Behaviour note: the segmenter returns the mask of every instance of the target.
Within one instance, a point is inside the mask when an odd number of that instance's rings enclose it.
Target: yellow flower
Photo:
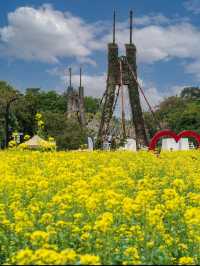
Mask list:
[[[188,250],[188,246],[186,244],[182,243],[181,243],[178,245],[181,250],[183,251],[187,251]]]
[[[155,244],[154,241],[150,241],[148,242],[147,243],[147,247],[149,248],[153,248]]]
[[[53,250],[46,249],[44,248],[40,248],[42,249],[37,249],[32,257],[33,261],[34,259],[34,264],[39,265],[52,265],[59,264],[61,260],[61,258],[60,254]]]
[[[97,221],[96,221],[95,225],[95,229],[98,230],[103,231],[101,232],[106,232],[111,226],[113,222],[113,214],[109,212],[104,213],[103,215],[101,215],[99,220]]]
[[[185,183],[184,183],[183,179],[178,178],[174,180],[173,183],[173,184],[178,190],[183,191],[186,187]]]
[[[123,199],[123,204],[122,202],[123,206],[123,210],[125,214],[126,215],[130,216],[133,212],[135,208],[134,201],[133,199],[129,198],[127,198],[127,197]]]
[[[125,256],[130,256],[134,258],[135,259],[139,259],[138,251],[137,250],[135,247],[130,247],[126,249],[124,253]]]
[[[190,201],[192,203],[198,205],[200,204],[200,194],[198,193],[194,193],[190,192],[187,197]]]
[[[92,255],[88,254],[84,254],[86,255],[81,255],[80,258],[80,264],[83,265],[100,265],[100,258],[97,256]]]
[[[118,262],[128,265],[150,263],[159,264],[161,261],[174,264],[200,264],[198,256],[200,221],[200,199],[199,195],[200,179],[200,150],[162,153],[158,156],[148,152],[140,152],[136,153],[120,151],[110,152],[94,151],[93,153],[85,151],[56,152],[49,148],[49,143],[43,143],[44,146],[41,151],[24,151],[20,148],[6,151],[0,151],[0,236],[1,241],[0,264],[64,265],[97,264],[114,264]]]
[[[83,240],[84,241],[89,239],[90,238],[90,234],[89,233],[85,233],[81,235],[81,240]]]
[[[28,265],[32,263],[32,261],[33,251],[28,248],[23,250],[22,250],[18,252],[16,256],[12,259],[13,263],[17,265]]]
[[[32,233],[30,237],[32,245],[37,247],[41,247],[42,246],[47,242],[48,242],[48,237],[49,239],[48,233],[47,233],[43,231],[36,231]]]
[[[196,225],[200,225],[200,208],[195,207],[191,207],[193,208],[188,208],[190,209],[186,210],[184,217],[185,217],[185,221],[188,225],[189,226]]]
[[[130,247],[126,249],[124,253],[124,255],[130,258],[131,262],[131,263],[136,264],[140,264],[140,258],[138,253],[137,248],[133,247]]]
[[[81,213],[76,213],[72,216],[74,216],[74,218],[78,220],[79,219],[84,215]]]
[[[65,249],[67,250],[63,250],[61,253],[61,264],[65,265],[66,264],[74,264],[72,263],[76,262],[77,256],[76,252],[74,250],[70,249]]]
[[[42,114],[41,113],[37,113],[35,117],[37,121],[41,119],[42,119]]]
[[[47,225],[51,223],[52,223],[53,219],[53,218],[52,214],[48,213],[44,213],[46,214],[43,214],[40,220],[41,223],[45,225]]]
[[[193,258],[191,257],[181,257],[179,260],[179,265],[194,265],[195,264]]]
[[[168,200],[172,200],[178,196],[177,192],[173,189],[164,189],[164,193],[162,197],[164,198],[162,199]]]

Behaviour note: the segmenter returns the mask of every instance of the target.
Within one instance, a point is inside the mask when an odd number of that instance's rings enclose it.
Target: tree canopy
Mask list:
[[[179,96],[172,96],[165,99],[157,106],[156,115],[160,121],[163,129],[167,128],[172,130],[178,133],[184,130],[194,130],[200,133],[200,88],[196,87],[188,87],[183,89]],[[158,129],[155,124],[150,114],[146,112],[145,119],[148,130],[151,137]]]
[[[13,132],[17,131],[23,133],[24,136],[28,135],[32,136],[37,133],[37,127],[36,114],[41,112],[44,122],[44,126],[43,133],[46,138],[50,136],[54,137],[58,145],[58,149],[76,149],[86,142],[87,136],[93,134],[91,129],[83,129],[77,121],[72,119],[67,118],[66,112],[67,110],[67,94],[65,93],[61,94],[53,90],[45,91],[39,88],[28,88],[23,94],[4,81],[0,81],[0,140],[1,146],[6,146],[6,142],[11,138]],[[164,129],[168,128],[178,133],[183,130],[194,130],[200,133],[200,88],[191,86],[183,89],[179,96],[172,96],[164,99],[157,107],[155,114],[160,122],[161,127]],[[85,97],[84,101],[87,120],[87,124],[92,125],[97,131],[100,121],[100,99],[91,97]],[[150,112],[144,112],[145,124],[149,138],[151,138],[159,128],[152,116]],[[95,115],[95,120],[93,119]]]
[[[15,131],[23,133],[24,136],[27,135],[33,136],[37,131],[37,122],[35,118],[38,112],[42,114],[45,124],[44,133],[46,137],[51,136],[55,138],[58,144],[58,149],[73,149],[78,147],[86,142],[86,134],[85,130],[81,129],[80,125],[76,122],[67,118],[66,112],[67,110],[67,96],[65,93],[61,94],[53,90],[49,91],[45,91],[38,88],[27,88],[25,92],[21,93],[8,84],[4,81],[0,81],[0,137],[1,146],[5,146],[6,137],[5,130],[5,124],[7,118],[7,124],[9,125],[7,138],[10,139],[12,134],[11,133]],[[87,113],[94,113],[98,111],[99,105],[99,100],[91,97],[85,97],[85,108]],[[6,107],[9,102],[10,104],[10,111],[6,118]]]

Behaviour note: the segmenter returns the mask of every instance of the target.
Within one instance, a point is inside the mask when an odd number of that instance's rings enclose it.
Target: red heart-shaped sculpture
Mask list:
[[[200,135],[194,131],[188,130],[183,131],[177,135],[176,133],[170,130],[164,130],[157,132],[152,139],[149,145],[149,150],[155,150],[157,144],[159,140],[163,137],[169,137],[174,138],[177,143],[181,138],[186,137],[190,137],[194,138],[197,142],[198,146],[199,149],[200,145]]]

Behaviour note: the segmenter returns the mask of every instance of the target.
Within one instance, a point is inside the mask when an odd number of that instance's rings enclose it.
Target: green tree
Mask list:
[[[60,149],[76,149],[86,142],[86,134],[90,133],[81,128],[78,122],[67,118],[66,114],[67,108],[67,94],[60,94],[54,91],[43,91],[39,88],[28,88],[23,95],[21,94],[6,83],[2,81],[0,84],[0,120],[1,124],[0,127],[0,141],[8,142],[10,136],[12,131],[22,132],[23,134],[32,136],[37,133],[38,128],[38,124],[35,118],[37,113],[41,113],[44,118],[45,127],[44,128],[44,133],[45,137],[52,136],[56,139]],[[99,110],[99,99],[89,97],[85,97],[85,107],[87,115],[86,116],[91,124],[95,117],[97,120],[97,113]],[[7,129],[7,135],[5,135],[5,126]],[[8,112],[6,112],[6,107],[8,105]],[[17,99],[16,101],[15,95]],[[9,115],[5,115],[9,113]]]
[[[65,113],[67,109],[67,99],[65,94],[58,94],[57,92],[53,91],[46,91],[48,92],[41,91],[39,95],[39,111],[51,111],[57,113]]]
[[[8,147],[8,143],[10,139],[12,127],[10,117],[11,117],[11,113],[12,105],[20,98],[21,94],[6,82],[4,81],[0,81],[0,105],[1,121],[3,121],[4,127],[4,136],[2,136],[3,144],[3,146],[7,148]]]
[[[194,102],[189,102],[184,110],[180,112],[177,112],[176,116],[174,116],[172,120],[173,122],[172,126],[175,131],[178,132],[185,130],[194,130],[200,133],[200,105]]]
[[[180,95],[181,97],[182,98],[186,100],[195,100],[200,101],[200,88],[198,87],[187,87],[183,89]]]
[[[57,144],[59,149],[66,150],[72,150],[80,148],[81,145],[85,144],[87,140],[86,137],[87,137],[86,130],[83,129],[80,125],[80,124],[75,121],[71,120],[68,120],[66,124],[65,130],[64,130],[63,134],[58,136],[57,139]]]
[[[49,91],[45,92],[38,88],[31,88],[27,89],[23,98],[19,103],[16,108],[16,114],[20,130],[26,134],[32,135],[36,134],[37,130],[37,124],[35,118],[36,114],[39,112],[46,112],[48,111],[52,113],[65,113],[67,108],[66,105],[67,99],[66,101],[66,96],[63,94],[59,94],[53,91]]]
[[[57,144],[58,150],[65,150],[76,149],[80,148],[80,146],[86,143],[86,141],[87,131],[81,127],[79,123],[76,121],[72,119],[67,119],[66,115],[64,114],[57,113],[53,113],[49,111],[45,112],[43,112],[43,116],[44,120],[46,136],[47,137],[51,136],[55,138]]]
[[[184,88],[180,95],[181,96],[172,96],[165,99],[160,103],[157,109],[156,113],[159,118],[160,119],[163,130],[168,128],[178,133],[184,130],[194,130],[200,132],[200,113],[199,96],[199,89],[193,87],[189,88]],[[155,128],[151,125],[153,125],[149,112],[145,116],[145,121],[151,135],[155,132]]]
[[[88,98],[88,96],[84,98],[84,102],[85,108],[86,113],[93,113],[93,114],[97,112],[99,110],[100,100],[98,98],[94,98],[90,96]]]
[[[159,130],[158,126],[151,113],[152,112],[144,112],[143,117],[144,115],[145,126],[147,133],[148,140],[149,139],[151,139],[155,133]],[[156,114],[157,116],[157,113]]]

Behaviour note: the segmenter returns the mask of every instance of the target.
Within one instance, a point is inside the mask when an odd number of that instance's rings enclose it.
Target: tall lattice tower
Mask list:
[[[107,81],[107,85],[105,93],[105,99],[103,107],[102,115],[97,140],[97,147],[102,147],[104,142],[107,138],[109,134],[110,121],[111,121],[113,115],[116,98],[117,92],[116,94],[117,86],[122,87],[123,85],[127,85],[129,94],[129,100],[131,108],[132,117],[132,121],[135,128],[136,140],[136,144],[138,149],[144,146],[148,146],[148,142],[145,130],[145,128],[141,105],[140,101],[138,84],[137,79],[136,49],[136,47],[133,41],[133,32],[132,28],[133,22],[133,14],[130,10],[130,42],[127,44],[125,44],[126,52],[126,56],[120,57],[118,55],[118,46],[115,39],[115,13],[114,11],[113,28],[113,42],[108,44],[108,66]]]
[[[80,82],[78,90],[75,90],[72,85],[72,71],[70,67],[69,69],[69,85],[67,89],[67,117],[77,119],[83,127],[84,127],[86,123],[85,118],[84,99],[84,88],[82,85],[82,70],[80,67]]]

